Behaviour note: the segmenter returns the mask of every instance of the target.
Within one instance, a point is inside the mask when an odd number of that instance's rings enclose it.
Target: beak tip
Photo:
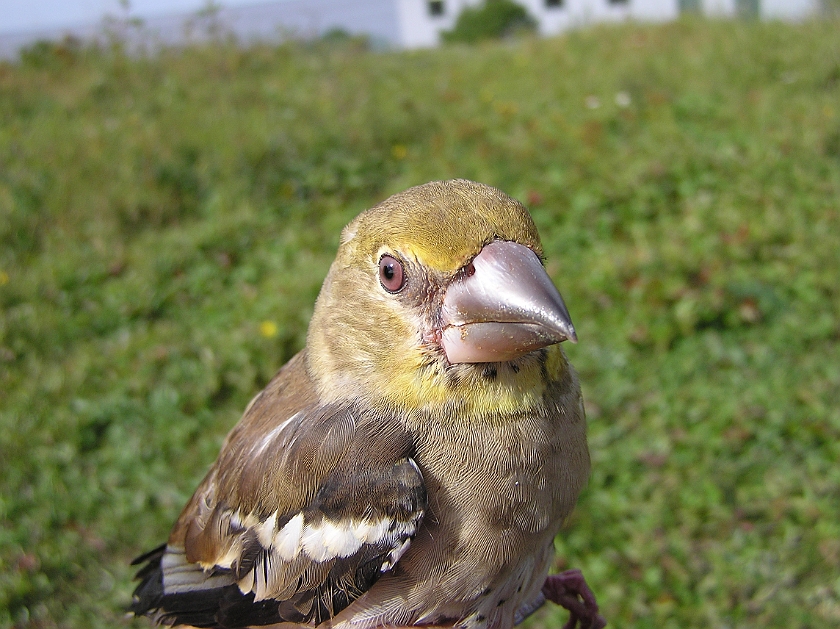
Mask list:
[[[555,329],[560,338],[560,342],[568,341],[574,344],[578,343],[578,337],[574,326],[565,308],[565,304],[562,304],[562,315],[559,321],[555,323]]]
[[[563,340],[566,340],[577,345],[578,339],[576,331],[573,326],[570,325],[563,330]]]

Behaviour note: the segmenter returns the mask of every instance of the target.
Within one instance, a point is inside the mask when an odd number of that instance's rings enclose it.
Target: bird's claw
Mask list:
[[[573,569],[554,575],[548,576],[542,588],[542,592],[546,599],[567,609],[570,613],[570,620],[564,625],[563,629],[601,629],[607,625],[606,620],[600,615],[595,595],[589,587],[581,571],[577,569]]]

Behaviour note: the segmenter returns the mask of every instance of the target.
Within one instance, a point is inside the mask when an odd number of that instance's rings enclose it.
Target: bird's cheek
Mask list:
[[[439,327],[431,327],[423,330],[422,335],[422,341],[425,346],[438,347],[442,346],[443,333]]]

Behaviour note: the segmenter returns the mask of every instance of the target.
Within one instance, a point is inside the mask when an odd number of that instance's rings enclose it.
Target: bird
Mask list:
[[[591,469],[580,383],[560,344],[578,339],[565,302],[546,271],[540,239],[532,217],[522,204],[492,186],[457,179],[426,183],[398,193],[362,212],[342,230],[338,249],[315,304],[303,349],[289,360],[247,406],[239,423],[227,435],[218,458],[179,516],[166,543],[134,560],[140,566],[130,610],[159,624],[228,629],[265,626],[343,629],[431,626],[458,629],[509,629],[550,599],[571,610],[568,626],[598,629],[604,625],[594,596],[578,570],[547,576],[553,561],[555,537],[574,507]]]

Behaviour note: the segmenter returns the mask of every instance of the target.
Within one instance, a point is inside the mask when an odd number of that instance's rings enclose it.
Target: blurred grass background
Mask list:
[[[659,26],[599,27],[549,39],[414,52],[372,53],[356,40],[239,48],[228,41],[130,58],[119,46],[96,49],[69,44],[32,46],[18,61],[0,67],[0,627],[146,627],[148,622],[125,620],[134,556],[160,543],[250,398],[302,344],[313,302],[337,245],[339,229],[355,214],[395,191],[433,179],[467,177],[497,186],[528,204],[544,238],[549,270],[567,301],[581,340],[566,350],[581,374],[589,417],[593,468],[591,482],[558,542],[558,567],[582,567],[612,627],[835,627],[840,623],[840,30],[831,20],[801,24],[685,21]],[[559,610],[542,610],[529,627],[560,627],[565,617]]]

